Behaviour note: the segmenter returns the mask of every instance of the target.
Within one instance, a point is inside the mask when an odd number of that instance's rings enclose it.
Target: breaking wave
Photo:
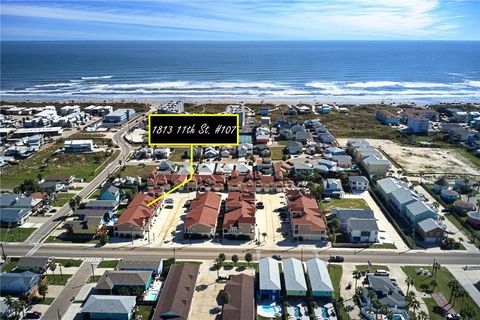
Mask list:
[[[98,76],[96,77],[83,77],[62,82],[39,83],[27,87],[2,90],[1,94],[7,96],[26,96],[49,97],[54,96],[77,97],[104,97],[109,95],[117,97],[174,97],[185,98],[204,97],[259,98],[285,98],[298,97],[315,99],[325,97],[357,97],[378,99],[419,99],[446,100],[451,99],[480,100],[480,80],[466,80],[462,82],[445,83],[423,82],[377,81],[354,82],[324,81],[285,83],[262,81],[255,82],[247,81],[186,81],[182,80],[129,83],[110,80],[113,76]]]

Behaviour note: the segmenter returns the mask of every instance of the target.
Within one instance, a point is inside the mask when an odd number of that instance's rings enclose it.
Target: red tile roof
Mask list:
[[[289,211],[293,214],[291,218],[292,224],[305,225],[310,225],[310,231],[326,231],[326,226],[321,210],[318,206],[317,200],[314,196],[310,194],[306,194],[300,190],[289,190],[287,193]]]
[[[223,228],[226,229],[230,228],[232,226],[238,226],[239,223],[255,224],[255,214],[256,210],[255,205],[255,196],[253,193],[253,202],[252,199],[252,193],[232,192],[228,195],[226,203],[226,210],[223,223]]]
[[[194,225],[198,224],[207,225],[205,226],[215,227],[220,209],[221,197],[220,195],[214,192],[209,191],[198,195],[195,199],[191,201],[190,206],[190,211],[187,212],[186,218],[184,224],[184,228],[189,228]]]
[[[148,195],[144,194],[137,194],[132,200],[126,210],[123,212],[115,223],[117,225],[126,223],[141,227],[152,217],[154,213],[154,209],[158,206],[158,202],[151,207],[147,206],[148,203],[154,200],[154,198]]]

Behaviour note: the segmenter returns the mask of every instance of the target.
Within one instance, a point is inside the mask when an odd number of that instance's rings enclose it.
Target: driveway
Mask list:
[[[49,320],[58,319],[63,317],[71,305],[73,301],[83,286],[91,275],[92,269],[92,263],[88,262],[84,262],[80,267],[76,273],[71,277],[59,295],[50,306],[46,313],[43,315],[42,319]]]
[[[447,265],[446,267],[450,272],[458,281],[462,286],[469,294],[471,298],[475,301],[476,305],[480,307],[480,292],[474,284],[480,284],[480,269],[477,268],[469,270],[465,270],[462,266],[452,265]]]

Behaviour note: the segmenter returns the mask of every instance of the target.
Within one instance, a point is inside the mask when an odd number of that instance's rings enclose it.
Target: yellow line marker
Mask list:
[[[150,206],[154,204],[165,197],[169,194],[178,189],[192,180],[194,171],[193,168],[193,151],[194,145],[190,145],[190,154],[189,173],[189,177],[183,182],[160,196],[156,199],[147,204],[147,206]]]

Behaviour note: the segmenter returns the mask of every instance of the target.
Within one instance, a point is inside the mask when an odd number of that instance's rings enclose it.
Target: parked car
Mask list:
[[[340,256],[332,256],[329,258],[329,262],[344,262],[344,257]]]
[[[257,202],[256,207],[258,209],[264,209],[264,203],[262,202]]]
[[[455,313],[448,313],[450,314],[446,314],[445,317],[446,319],[455,320],[460,320],[461,318],[461,316],[459,314]]]
[[[40,318],[42,314],[42,313],[37,311],[34,311],[26,313],[25,317],[22,319],[40,319]]]
[[[280,255],[273,255],[272,258],[276,260],[280,260],[278,261],[282,260],[282,256]]]

